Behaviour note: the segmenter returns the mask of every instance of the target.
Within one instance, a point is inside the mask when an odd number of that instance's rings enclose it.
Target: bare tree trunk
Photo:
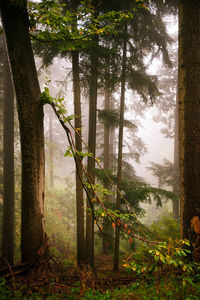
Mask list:
[[[84,203],[83,198],[82,175],[82,170],[81,161],[77,158],[76,171],[76,207],[77,229],[77,262],[80,267],[85,261],[84,242],[85,244],[84,237]],[[80,85],[80,81],[79,58],[79,52],[80,51],[76,50],[72,52],[72,62],[73,84],[74,102],[74,106],[75,124],[75,128],[78,130],[79,134],[75,134],[75,141],[76,149],[81,152],[82,151],[81,130],[82,126],[81,115],[81,104]],[[71,10],[75,13],[77,10],[77,0],[71,0]],[[73,31],[77,29],[77,19],[74,15]]]
[[[104,160],[104,168],[105,170],[109,170],[110,166],[109,162],[110,160],[110,136],[110,132],[109,128],[105,123],[104,125],[104,156],[103,154]],[[107,218],[104,218],[103,221],[102,228],[103,226],[103,231],[105,235],[102,235],[102,251],[104,254],[108,254],[109,250],[108,245],[109,247],[109,244],[107,236],[109,235],[109,231],[110,223]],[[110,95],[109,88],[106,88],[105,91],[105,101],[104,108],[105,110],[109,110],[110,108]],[[105,198],[106,203],[106,207],[108,207],[109,201],[109,195],[106,195],[106,200]],[[109,183],[106,183],[105,186],[106,189],[109,189]]]
[[[125,94],[126,73],[126,67],[127,47],[127,24],[125,24],[124,26],[124,30],[123,51],[122,64],[121,85],[121,91],[120,112],[120,118],[119,133],[118,154],[118,159],[117,180],[117,187],[119,191],[121,189],[122,175],[122,160],[123,142],[123,138],[124,118]],[[115,236],[114,253],[113,270],[115,271],[119,270],[119,252],[120,236],[120,232],[118,227],[116,225],[115,232]],[[120,207],[121,197],[119,192],[117,192],[116,205],[116,210],[120,211]]]
[[[14,180],[14,89],[10,69],[6,46],[5,40],[4,38],[3,53],[3,95],[4,99],[3,132],[3,216],[2,249],[2,255],[11,265],[13,264],[14,252],[14,205],[15,207],[14,198],[14,192],[15,187]]]
[[[179,119],[180,173],[180,199],[181,221],[181,234],[182,238],[190,239],[190,223],[193,216],[197,215],[200,209],[200,116],[200,62],[200,53],[199,49],[200,41],[200,0],[193,0],[187,1],[179,0],[179,70],[178,85]]]
[[[178,93],[177,91],[176,101],[175,120],[175,128],[174,147],[174,177],[173,192],[177,195],[179,195],[180,190],[179,187],[179,144],[178,125]],[[173,215],[174,219],[178,221],[179,219],[179,201],[175,201],[174,199],[173,204]]]
[[[16,93],[18,114],[19,118],[21,146],[22,168],[21,203],[22,216],[21,233],[21,242],[22,262],[38,258],[42,253],[41,249],[46,245],[46,236],[44,230],[44,144],[43,121],[43,105],[40,101],[40,89],[32,49],[29,34],[29,22],[27,10],[27,2],[23,1],[1,0],[0,7],[3,26],[6,37],[6,40]]]
[[[83,193],[83,189],[81,181],[82,181],[82,171],[81,162],[78,158],[76,168],[76,203],[77,225],[77,258],[78,264],[79,266],[84,263],[84,210]],[[80,93],[80,89],[79,66],[79,55],[78,51],[73,51],[72,54],[72,64],[73,76],[74,98],[74,113],[77,117],[75,119],[75,127],[79,132],[79,136],[77,133],[75,136],[75,141],[76,149],[81,152],[82,151],[81,130],[82,125],[81,118],[81,110]]]
[[[98,61],[95,46],[91,50],[90,58],[91,68],[89,88],[89,125],[88,144],[90,152],[95,156],[96,152],[96,121],[97,99],[97,76],[98,78],[97,69],[97,65]],[[93,270],[94,267],[94,220],[92,212],[87,210],[93,209],[92,196],[89,195],[89,197],[87,200],[86,226],[86,261]],[[94,183],[94,177],[95,161],[93,157],[88,157],[88,163],[87,170],[90,177],[92,183]]]
[[[53,143],[53,136],[52,119],[52,110],[50,107],[49,116],[49,169],[50,167],[49,174],[50,181],[50,185],[53,189],[54,181],[54,174],[53,157],[53,151],[52,147]]]

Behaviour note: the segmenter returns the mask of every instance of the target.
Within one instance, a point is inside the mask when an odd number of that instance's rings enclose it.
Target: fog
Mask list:
[[[174,155],[174,139],[165,137],[161,130],[168,126],[160,121],[155,122],[155,116],[163,113],[158,108],[159,101],[166,101],[163,95],[159,96],[154,103],[150,103],[145,104],[138,95],[126,89],[126,105],[125,118],[132,122],[136,125],[136,129],[132,132],[125,128],[124,133],[124,145],[123,152],[127,154],[135,148],[134,141],[131,136],[131,133],[141,139],[147,151],[141,149],[141,155],[139,159],[130,158],[126,159],[133,167],[138,178],[142,178],[146,183],[154,187],[158,187],[158,178],[154,177],[148,168],[152,162],[163,165],[163,160],[166,159],[173,163]],[[71,208],[71,217],[63,220],[64,227],[68,226],[68,243],[70,238],[73,243],[67,246],[71,247],[75,247],[75,230],[76,226],[75,217],[75,165],[72,157],[65,157],[64,155],[69,145],[64,131],[53,112],[51,107],[47,105],[45,108],[45,127],[46,149],[46,180],[47,186],[46,195],[48,207],[48,198],[54,197],[60,200],[63,196],[62,205],[55,204],[56,208],[56,214],[62,219],[63,210]],[[42,68],[42,59],[36,58],[41,88],[43,90],[45,86],[48,86],[51,96],[56,97],[64,97],[64,100],[68,115],[73,114],[73,95],[71,65],[69,60],[57,57],[53,60],[53,64],[46,68]],[[170,69],[164,65],[161,56],[152,60],[147,55],[146,62],[149,66],[148,70],[149,74],[158,76],[158,80],[162,86],[162,79],[168,71]],[[82,112],[82,131],[83,139],[87,145],[88,125],[88,100],[85,94],[81,94]],[[156,209],[156,205],[153,201],[151,204],[140,204],[146,211],[146,218],[141,220],[150,223],[157,218],[162,210],[162,208]],[[101,165],[103,166],[101,143],[102,145],[103,133],[99,122],[98,127],[100,131],[97,135],[97,151],[96,156],[102,160]],[[177,21],[170,17],[166,20],[171,36],[177,38]],[[46,219],[47,227],[51,231],[51,227],[55,219],[50,220],[55,212],[54,206],[46,208],[49,213]],[[53,117],[52,127],[53,129],[53,140],[49,141],[49,118],[50,110]],[[118,139],[117,140],[118,130],[116,127],[115,132],[115,137],[113,146],[115,155],[117,155]],[[120,95],[117,93],[113,93],[115,108],[119,108]],[[104,104],[104,97],[98,93],[98,109],[102,109]],[[171,200],[162,203],[166,210],[172,211]],[[176,49],[178,43],[172,43],[169,49],[170,52]],[[50,172],[53,172],[53,186],[50,182]],[[175,91],[171,100],[175,108]],[[53,148],[53,154],[50,158],[49,149]],[[165,185],[165,189],[170,190],[173,188]],[[174,82],[173,90],[176,91],[176,82]],[[57,232],[52,234],[57,237]],[[73,130],[69,127],[73,135]],[[53,187],[53,191],[48,189]]]

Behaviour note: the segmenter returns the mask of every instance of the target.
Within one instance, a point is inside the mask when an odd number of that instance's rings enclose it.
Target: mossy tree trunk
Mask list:
[[[16,94],[20,131],[21,148],[22,170],[21,197],[21,247],[22,261],[29,261],[38,258],[41,254],[46,242],[46,236],[44,230],[44,144],[43,121],[43,104],[40,103],[40,89],[32,49],[29,34],[29,23],[27,9],[27,1],[20,1],[2,0],[0,3],[2,21],[5,34],[8,51]]]

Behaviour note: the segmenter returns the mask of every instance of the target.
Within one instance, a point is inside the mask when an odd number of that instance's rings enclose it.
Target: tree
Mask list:
[[[164,68],[160,73],[159,87],[161,94],[161,100],[156,102],[157,106],[158,112],[156,116],[154,116],[154,121],[161,122],[166,125],[161,131],[165,137],[174,139],[174,160],[173,165],[164,163],[163,168],[163,175],[162,173],[162,165],[157,166],[160,169],[161,173],[156,175],[162,176],[159,179],[163,176],[164,184],[171,181],[169,185],[173,188],[173,192],[177,195],[179,195],[179,150],[178,119],[178,102],[177,79],[177,71],[178,67],[177,65],[178,53],[176,45],[177,43],[177,36],[173,37],[175,42],[174,44],[175,48],[169,49],[170,55],[170,59],[172,62],[171,68]],[[172,205],[174,219],[179,220],[179,201],[173,201]],[[150,169],[154,172],[156,172],[155,164],[154,167]],[[169,171],[167,175],[166,169],[169,165]]]
[[[181,0],[179,2],[179,56],[178,79],[178,92],[179,114],[179,133],[180,165],[180,200],[181,222],[181,234],[183,238],[190,238],[190,224],[192,217],[199,213],[200,205],[200,191],[199,187],[200,177],[200,117],[199,119],[200,111],[200,74],[199,70],[200,66],[200,52],[199,48],[200,40],[200,1],[196,0],[185,1]]]
[[[49,176],[50,184],[53,188],[54,182],[54,176],[53,159],[53,148],[52,150],[53,137],[52,118],[52,110],[50,110],[49,113],[49,146],[50,144],[49,149]]]
[[[14,244],[14,192],[15,188],[14,181],[14,89],[10,69],[7,52],[5,40],[4,38],[3,53],[3,101],[4,105],[3,126],[3,217],[2,240],[2,255],[11,265],[13,264]]]
[[[0,4],[1,14],[4,32],[6,37],[6,41],[13,78],[16,94],[20,131],[22,168],[21,199],[21,209],[22,213],[21,218],[21,253],[23,262],[28,260],[35,259],[42,253],[41,248],[45,246],[46,242],[46,236],[44,230],[44,211],[43,207],[44,203],[44,145],[43,122],[43,106],[40,101],[40,90],[29,34],[29,22],[27,10],[27,1],[19,1],[3,0]]]
[[[116,210],[120,211],[120,203],[121,195],[119,192],[121,190],[122,176],[122,162],[123,140],[124,119],[125,97],[125,92],[126,76],[126,72],[127,44],[127,25],[125,22],[124,26],[123,35],[123,50],[122,63],[121,84],[120,108],[120,117],[119,132],[118,153],[118,157],[117,178],[117,187],[118,191],[117,190],[116,206]],[[120,232],[118,227],[116,227],[115,230],[115,238],[114,253],[114,257],[113,268],[115,272],[119,269],[119,248]]]
[[[173,192],[177,195],[179,195],[180,191],[178,182],[179,182],[179,143],[178,124],[178,94],[176,97],[175,120],[175,125],[174,144],[174,171],[175,177],[173,183]],[[175,220],[180,220],[180,202],[178,201],[173,201],[173,216]]]
[[[88,144],[89,150],[95,158],[96,148],[96,129],[97,107],[97,87],[98,73],[97,66],[98,62],[97,49],[97,42],[94,41],[94,45],[90,50],[90,69],[89,92],[89,125],[88,140]],[[94,221],[93,214],[88,210],[93,209],[93,205],[92,200],[93,197],[88,194],[87,204],[86,225],[86,262],[94,269]],[[94,180],[95,160],[93,157],[88,157],[87,171],[90,177],[91,183],[94,184]]]
[[[82,171],[81,160],[78,158],[76,168],[76,207],[77,229],[77,260],[79,267],[83,264],[85,260],[84,229],[84,203],[83,198],[82,175]],[[79,134],[75,133],[75,141],[76,149],[81,152],[82,150],[81,130],[82,126],[81,115],[81,106],[80,85],[79,51],[75,50],[71,52],[72,56],[72,70],[73,82],[74,104],[74,112],[75,118],[74,122],[75,130],[77,130]],[[71,10],[74,14],[74,22],[72,27],[75,32],[77,29],[77,19],[76,15],[77,7],[77,0],[71,0]]]

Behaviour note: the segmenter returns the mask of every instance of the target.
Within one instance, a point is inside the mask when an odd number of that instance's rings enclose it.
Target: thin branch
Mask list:
[[[107,216],[115,225],[117,227],[123,232],[128,235],[132,237],[147,243],[150,244],[159,244],[159,242],[155,241],[150,241],[139,235],[135,234],[131,233],[133,232],[128,233],[126,229],[123,228],[122,223],[118,224],[115,218],[111,215],[94,189],[89,175],[84,166],[82,160],[78,154],[70,129],[66,126],[64,121],[62,120],[61,115],[57,112],[55,104],[53,102],[49,103],[52,107],[59,121],[66,133],[68,141],[70,145],[73,155],[76,166],[77,168],[77,159],[79,159],[81,163],[82,168],[90,186],[90,191],[88,191],[88,189],[85,185],[81,179],[80,174],[78,174],[79,178],[86,193],[88,197],[93,216],[97,223],[96,224],[98,227],[101,233],[105,235],[97,221],[91,201],[89,195],[90,192],[98,202],[102,208],[105,212]],[[107,177],[114,187],[120,194],[120,195],[126,203],[128,208],[132,210],[130,207],[128,202],[107,173],[101,166],[95,158],[94,156],[93,158],[98,164],[101,169],[103,170]],[[142,233],[145,235],[143,230],[141,226],[141,221],[140,223],[136,217],[135,217],[138,224]],[[89,149],[87,145],[82,139],[79,134],[79,136],[84,144],[88,150],[89,152]],[[74,131],[78,134],[77,132],[70,122],[69,122]],[[135,215],[134,211],[133,214]]]

